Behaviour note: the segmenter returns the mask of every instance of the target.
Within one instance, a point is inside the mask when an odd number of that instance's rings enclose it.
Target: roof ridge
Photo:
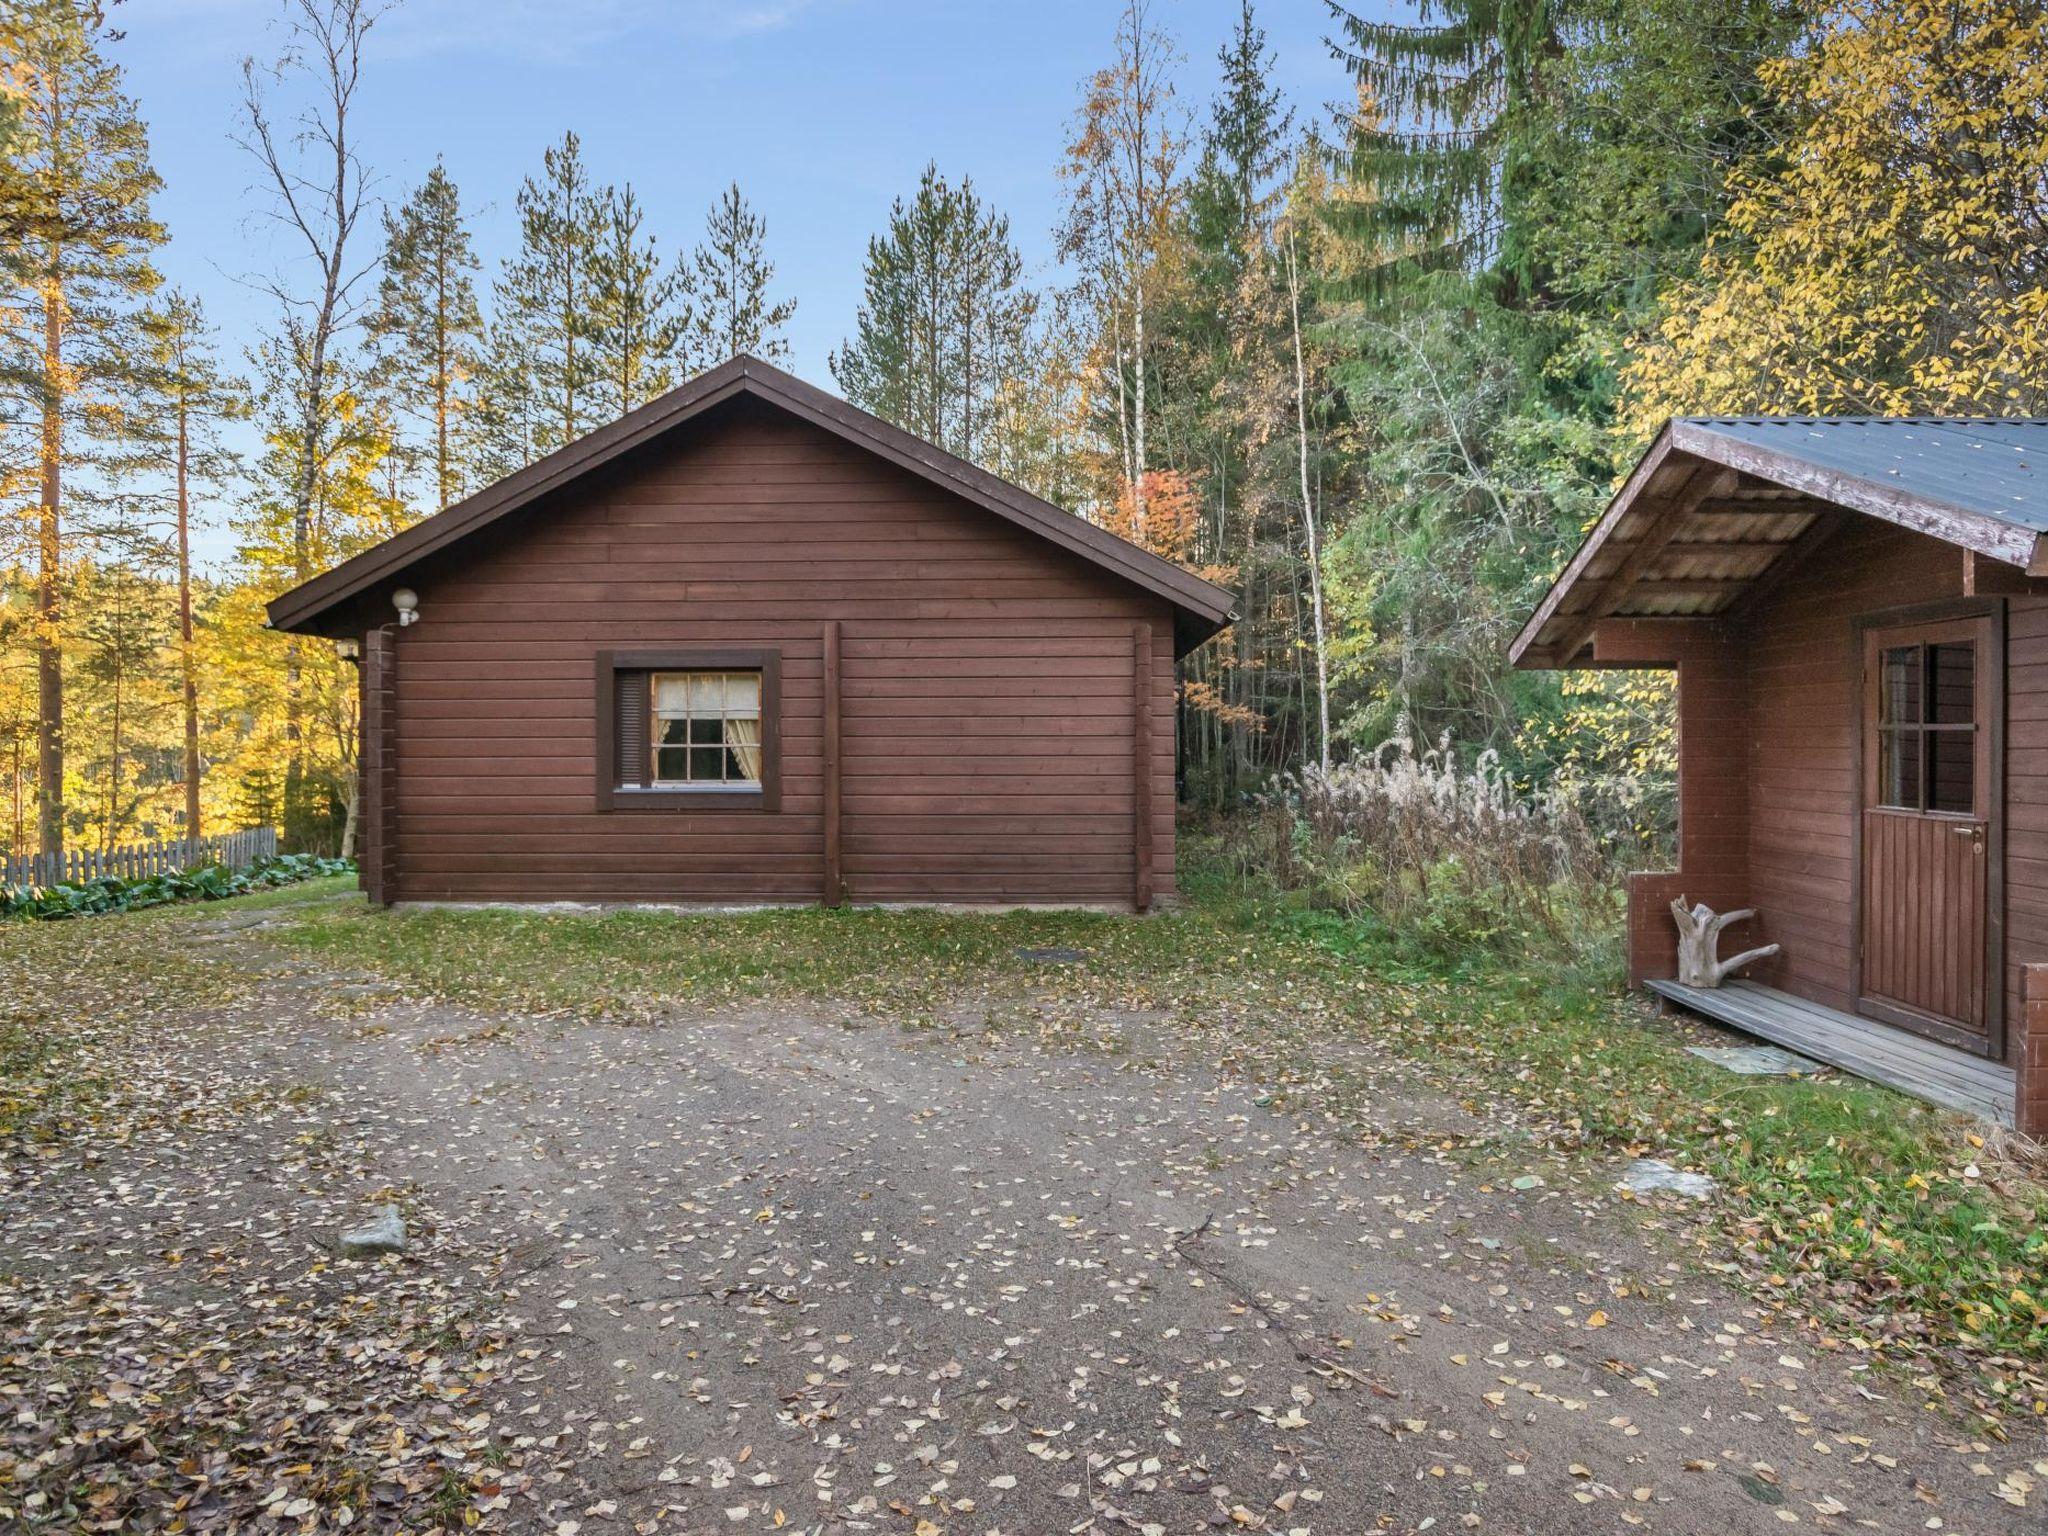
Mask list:
[[[972,504],[1169,603],[1186,621],[1183,651],[1231,620],[1235,593],[1102,527],[750,354],[738,354],[664,394],[270,600],[265,607],[274,628],[308,631],[326,614],[380,583],[740,395],[746,393]]]

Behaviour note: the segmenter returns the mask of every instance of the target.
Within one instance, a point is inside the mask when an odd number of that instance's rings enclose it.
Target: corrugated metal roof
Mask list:
[[[2014,418],[1696,417],[1674,418],[1661,432],[1557,578],[1509,650],[1517,665],[1569,665],[1581,658],[1601,619],[1730,615],[1781,571],[1825,540],[1841,512],[1874,517],[1991,561],[2048,574],[2048,420]],[[1719,467],[1719,489],[1698,478],[1703,467]]]
[[[1837,472],[2040,533],[2048,531],[2048,421],[2032,419],[1908,418],[1761,418],[1689,417],[1680,419],[1696,428]]]

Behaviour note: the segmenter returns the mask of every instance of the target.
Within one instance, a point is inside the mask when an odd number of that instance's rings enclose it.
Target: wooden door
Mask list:
[[[1996,761],[2002,669],[1993,615],[1867,629],[1864,644],[1864,735],[1860,859],[1860,1005],[1871,1016],[1988,1055],[1998,1050],[1993,872],[1997,842]]]

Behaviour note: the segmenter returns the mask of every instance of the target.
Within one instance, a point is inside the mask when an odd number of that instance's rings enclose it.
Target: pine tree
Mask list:
[[[224,422],[248,415],[246,386],[220,372],[211,329],[197,300],[174,290],[146,316],[149,357],[147,408],[135,427],[140,449],[169,477],[173,506],[183,741],[184,839],[195,840],[203,836],[201,801],[202,780],[191,535],[194,525],[193,489],[220,491],[236,469],[235,456],[222,443],[218,429]]]
[[[456,186],[438,161],[401,210],[384,215],[385,247],[377,305],[369,319],[370,332],[379,349],[378,377],[400,408],[425,423],[429,432],[433,508],[440,511],[462,496],[470,485],[471,427],[464,419],[471,403],[483,338],[483,324],[472,274],[478,269]]]
[[[675,382],[675,357],[691,321],[682,264],[663,262],[653,237],[642,233],[644,214],[630,185],[606,189],[590,259],[589,324],[594,396],[598,411],[607,418],[621,416],[669,389]]]
[[[704,369],[744,353],[775,359],[789,354],[788,341],[779,334],[797,309],[794,299],[770,304],[767,294],[775,269],[765,256],[766,222],[749,208],[737,184],[732,182],[708,215],[705,239],[694,248],[690,263],[693,313],[690,331],[693,366]]]
[[[148,256],[165,235],[149,209],[160,182],[150,163],[146,131],[101,45],[108,38],[102,6],[89,0],[20,0],[0,12],[0,53],[16,70],[19,115],[7,147],[0,273],[6,329],[0,340],[0,389],[16,403],[3,415],[31,426],[36,482],[36,622],[38,835],[43,851],[62,850],[65,833],[65,740],[62,597],[69,522],[90,503],[80,493],[92,457],[83,428],[131,385],[136,370],[139,302],[159,281]]]
[[[493,415],[494,456],[515,466],[577,439],[596,421],[600,409],[590,396],[598,375],[591,341],[597,236],[603,210],[582,160],[578,135],[568,131],[559,145],[545,150],[541,175],[525,179],[517,198],[521,235],[519,254],[507,261],[496,285],[490,366],[492,388],[508,387],[508,398]]]
[[[552,413],[552,402],[544,398],[535,364],[535,351],[521,316],[496,315],[489,325],[479,371],[474,411],[474,471],[480,484],[490,484],[525,467],[550,450],[560,419]]]
[[[1004,457],[1009,421],[1002,388],[1024,359],[1037,300],[1023,285],[1023,262],[1010,237],[1008,219],[982,201],[967,178],[955,189],[929,164],[913,200],[894,202],[887,232],[870,240],[865,275],[865,298],[857,315],[855,335],[830,360],[834,375],[852,402],[966,458],[994,461]]]

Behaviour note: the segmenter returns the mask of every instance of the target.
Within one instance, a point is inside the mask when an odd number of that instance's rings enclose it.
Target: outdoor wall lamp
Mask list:
[[[411,588],[400,588],[393,592],[391,598],[392,604],[398,615],[398,621],[401,627],[410,626],[418,617],[418,595]]]
[[[345,662],[354,662],[359,661],[361,653],[360,641],[354,638],[345,637],[336,639],[334,643],[337,657]]]

